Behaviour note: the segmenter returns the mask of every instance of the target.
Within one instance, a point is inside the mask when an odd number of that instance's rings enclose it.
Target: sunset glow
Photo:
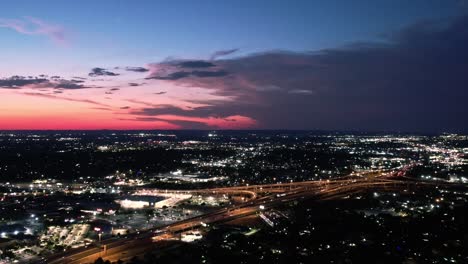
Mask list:
[[[43,3],[31,1],[26,5],[18,5],[13,1],[5,1],[0,12],[0,130],[31,129],[75,130],[92,129],[204,129],[251,129],[336,130],[454,132],[467,130],[466,122],[459,122],[458,117],[466,115],[466,65],[467,17],[465,4],[430,1],[421,4],[398,1],[406,13],[398,12],[391,3],[370,4],[365,1],[342,3],[320,1],[319,8],[309,1],[301,1],[284,9],[282,1],[241,1],[228,7],[221,2],[211,1],[171,5],[145,1],[138,4],[122,1],[88,1]],[[375,18],[362,17],[352,10],[372,14]],[[338,16],[336,10],[350,10]]]

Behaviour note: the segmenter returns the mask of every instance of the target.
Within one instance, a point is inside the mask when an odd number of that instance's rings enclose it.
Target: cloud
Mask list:
[[[166,61],[149,65],[150,72],[147,78],[165,81],[189,89],[193,87],[206,89],[212,94],[226,99],[204,102],[210,106],[195,109],[191,111],[171,110],[176,115],[199,117],[220,116],[246,116],[258,121],[258,127],[274,129],[319,129],[440,132],[445,131],[468,132],[468,124],[459,118],[468,115],[466,104],[468,77],[466,73],[468,66],[468,15],[441,23],[429,22],[415,24],[379,42],[358,43],[340,48],[327,49],[314,52],[271,51],[233,58],[216,60],[216,66],[208,71],[180,71],[177,66],[181,61]],[[132,113],[140,115],[162,115],[160,109]]]
[[[65,31],[62,26],[50,24],[40,19],[32,17],[26,17],[22,19],[8,19],[0,18],[0,27],[7,28],[14,30],[19,33],[29,35],[41,35],[49,37],[53,41],[60,44],[64,44],[67,40]]]
[[[210,58],[210,60],[215,60],[220,57],[229,55],[234,53],[238,51],[240,49],[229,49],[227,50],[222,50],[214,52]]]
[[[183,78],[192,77],[206,78],[213,77],[218,77],[225,76],[229,74],[228,72],[222,69],[212,62],[200,60],[174,60],[168,59],[160,63],[153,63],[148,65],[150,74],[146,79],[173,80],[178,80]]]
[[[113,109],[108,107],[92,107],[91,109],[99,110],[108,111],[113,111]]]
[[[143,101],[136,99],[126,99],[125,101],[135,104],[138,104],[145,107],[143,108],[135,108],[134,113],[137,115],[154,115],[163,113],[166,114],[178,112],[179,113],[183,113],[189,111],[187,107],[180,106],[169,104],[159,103],[155,103],[144,101]]]
[[[0,86],[1,88],[14,89],[18,89],[24,86],[40,84],[48,82],[48,79],[42,78],[30,78],[22,76],[13,76],[8,78],[0,79]]]
[[[135,99],[126,99],[127,102],[138,104],[151,107],[156,107],[155,104],[148,102],[143,101]]]
[[[91,77],[104,76],[116,76],[120,75],[120,74],[109,71],[103,68],[96,67],[95,69],[94,67],[88,75]]]
[[[298,89],[291,89],[293,90],[289,90],[288,93],[293,94],[307,95],[311,95],[315,93],[314,92],[310,90]]]
[[[96,88],[100,88],[96,86],[90,86],[83,84],[83,81],[79,80],[69,80],[61,78],[57,76],[53,76],[49,78],[47,75],[41,75],[37,77],[29,76],[13,76],[6,78],[0,79],[0,88],[9,89],[35,88],[42,88],[65,89],[75,89]]]
[[[264,92],[281,91],[282,89],[281,87],[274,85],[266,85],[264,86],[257,86],[254,88],[258,91]]]
[[[466,104],[468,77],[466,73],[468,66],[468,16],[463,16],[450,21],[417,23],[378,42],[362,42],[339,48],[326,49],[312,52],[270,51],[242,56],[223,58],[222,56],[233,54],[236,50],[217,51],[209,60],[174,59],[148,64],[146,68],[132,67],[131,71],[146,72],[147,88],[151,88],[150,84],[159,84],[158,89],[177,86],[188,91],[186,95],[173,92],[188,104],[201,106],[190,108],[167,104],[156,104],[130,99],[125,101],[135,103],[125,111],[129,120],[156,122],[168,122],[187,128],[233,128],[303,129],[360,130],[434,132],[468,132],[468,124],[461,118],[468,115]],[[58,93],[68,89],[97,88],[86,84],[88,80],[80,78],[65,79],[58,76],[39,75],[39,76],[16,76],[0,79],[0,88],[7,89],[31,88],[50,92],[49,87]],[[94,104],[104,108],[109,106],[92,100],[64,97],[52,94],[30,93],[28,95]],[[89,75],[93,77],[100,76],[117,76],[118,74],[103,68],[94,68]],[[192,88],[209,95],[202,99],[190,96]],[[141,79],[135,79],[128,86],[138,86]],[[165,91],[153,92],[156,95],[164,95]]]
[[[189,77],[191,74],[190,72],[178,71],[180,72],[175,72],[164,75],[153,75],[149,77],[145,78],[147,79],[151,79],[168,80],[177,80],[183,78]]]
[[[121,89],[119,88],[110,88],[109,90],[104,93],[106,94],[110,94],[108,95],[113,94],[113,92],[118,91]]]
[[[49,94],[40,93],[24,92],[26,93],[22,93],[22,94],[30,96],[40,97],[44,98],[62,100],[75,102],[86,103],[96,105],[104,107],[110,107],[109,105],[105,104],[95,101],[87,99],[81,99],[65,97],[58,96]]]
[[[127,71],[138,72],[142,73],[150,71],[149,70],[149,69],[142,67],[126,67],[125,70]]]
[[[81,84],[79,84],[75,81],[71,80],[72,81],[66,80],[60,79],[62,80],[58,80],[54,86],[54,88],[63,89],[80,89],[87,88],[87,87]]]
[[[186,128],[197,129],[221,128],[228,129],[241,129],[254,128],[258,125],[257,120],[247,116],[235,114],[221,113],[216,111],[218,110],[216,106],[186,107],[185,108],[168,104],[154,104],[137,100],[126,100],[130,102],[139,104],[145,106],[142,108],[134,108],[127,113],[131,116],[135,116],[135,120],[151,122],[154,121],[168,121]]]
[[[146,106],[146,107],[138,109],[135,109],[130,113],[134,115],[145,116],[152,116],[170,114],[185,116],[192,116],[205,115],[199,111],[187,110],[173,105],[165,104],[159,104],[157,105],[136,100],[128,100],[129,102],[136,103]]]
[[[168,121],[177,124],[191,123],[195,123],[202,124],[209,128],[235,129],[241,129],[252,128],[257,125],[256,121],[249,117],[238,115],[229,116],[223,117],[212,116],[206,117],[192,117],[172,115],[159,115],[154,117],[159,120]]]
[[[193,61],[182,61],[178,63],[177,64],[178,67],[185,68],[204,68],[215,67],[216,65],[210,62],[199,60],[195,60]]]
[[[194,129],[207,129],[211,128],[230,129],[245,129],[252,128],[256,126],[256,121],[248,117],[238,115],[232,116],[221,117],[213,116],[205,117],[187,116],[183,116],[168,114],[163,115],[159,115],[150,117],[136,117],[132,119],[126,119],[124,120],[141,121],[149,122],[166,121],[175,124],[181,127],[190,127]]]
[[[192,71],[190,74],[193,76],[202,78],[211,77],[220,77],[228,75],[228,72],[223,70],[218,70],[220,71]]]
[[[205,71],[196,70],[192,71],[179,71],[161,75],[158,73],[146,78],[147,79],[171,80],[176,80],[189,77],[209,78],[210,77],[220,77],[228,75],[228,72],[224,71],[225,70],[211,71]]]
[[[148,122],[159,121],[167,121],[181,126],[186,128],[197,129],[221,128],[228,129],[244,129],[257,127],[257,121],[250,117],[242,115],[234,114],[216,113],[216,107],[212,108],[211,106],[193,107],[183,107],[167,104],[156,104],[135,100],[126,100],[130,102],[139,104],[145,106],[141,108],[134,107],[128,113],[129,116],[134,116],[135,120]]]

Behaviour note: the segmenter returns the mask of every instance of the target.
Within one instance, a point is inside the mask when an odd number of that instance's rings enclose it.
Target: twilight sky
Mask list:
[[[244,1],[140,1],[37,1],[5,0],[0,2],[0,130],[17,129],[303,129],[426,132],[468,132],[468,2],[461,0],[371,0],[349,1],[342,0]]]

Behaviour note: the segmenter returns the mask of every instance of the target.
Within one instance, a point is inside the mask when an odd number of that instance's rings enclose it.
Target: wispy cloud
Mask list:
[[[293,90],[289,90],[288,93],[293,94],[310,95],[314,94],[314,91],[302,89],[291,89]]]
[[[234,53],[238,51],[240,49],[229,49],[227,50],[220,50],[213,53],[210,59],[210,60],[214,60],[220,57],[229,55]]]
[[[53,99],[69,101],[75,102],[86,103],[95,105],[108,108],[112,106],[106,104],[91,100],[87,99],[82,99],[65,97],[48,94],[40,93],[28,92],[24,92],[26,93],[21,93],[25,95],[39,97]]]
[[[51,24],[44,21],[40,19],[32,17],[25,17],[22,19],[10,19],[0,18],[0,27],[7,28],[17,31],[19,33],[29,35],[39,35],[46,36],[56,43],[61,44],[65,44],[67,41],[67,36],[66,32],[62,26]]]
[[[218,128],[225,129],[243,129],[256,127],[257,123],[256,121],[248,117],[238,115],[223,117],[213,116],[203,117],[191,116],[187,116],[168,114],[162,114],[164,115],[159,115],[147,117],[136,117],[124,120],[151,122],[165,121],[183,127],[189,126],[198,129]]]

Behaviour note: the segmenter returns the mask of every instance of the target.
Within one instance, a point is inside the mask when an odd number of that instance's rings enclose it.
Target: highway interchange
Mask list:
[[[352,175],[331,180],[326,180],[260,185],[243,186],[187,191],[179,191],[181,192],[197,194],[217,194],[242,195],[246,197],[245,202],[235,205],[228,206],[209,213],[156,228],[146,230],[139,234],[135,233],[123,238],[114,238],[105,240],[100,244],[92,245],[86,248],[81,248],[54,255],[44,259],[42,263],[66,263],[70,264],[87,263],[92,263],[101,256],[104,260],[116,261],[120,259],[125,260],[140,255],[149,250],[171,248],[174,244],[170,242],[181,232],[199,227],[221,223],[256,214],[260,212],[286,203],[308,199],[323,200],[344,198],[351,194],[370,190],[401,191],[406,189],[410,186],[431,186],[450,183],[438,183],[408,179],[401,171],[406,171],[406,167],[397,172],[370,172]]]

